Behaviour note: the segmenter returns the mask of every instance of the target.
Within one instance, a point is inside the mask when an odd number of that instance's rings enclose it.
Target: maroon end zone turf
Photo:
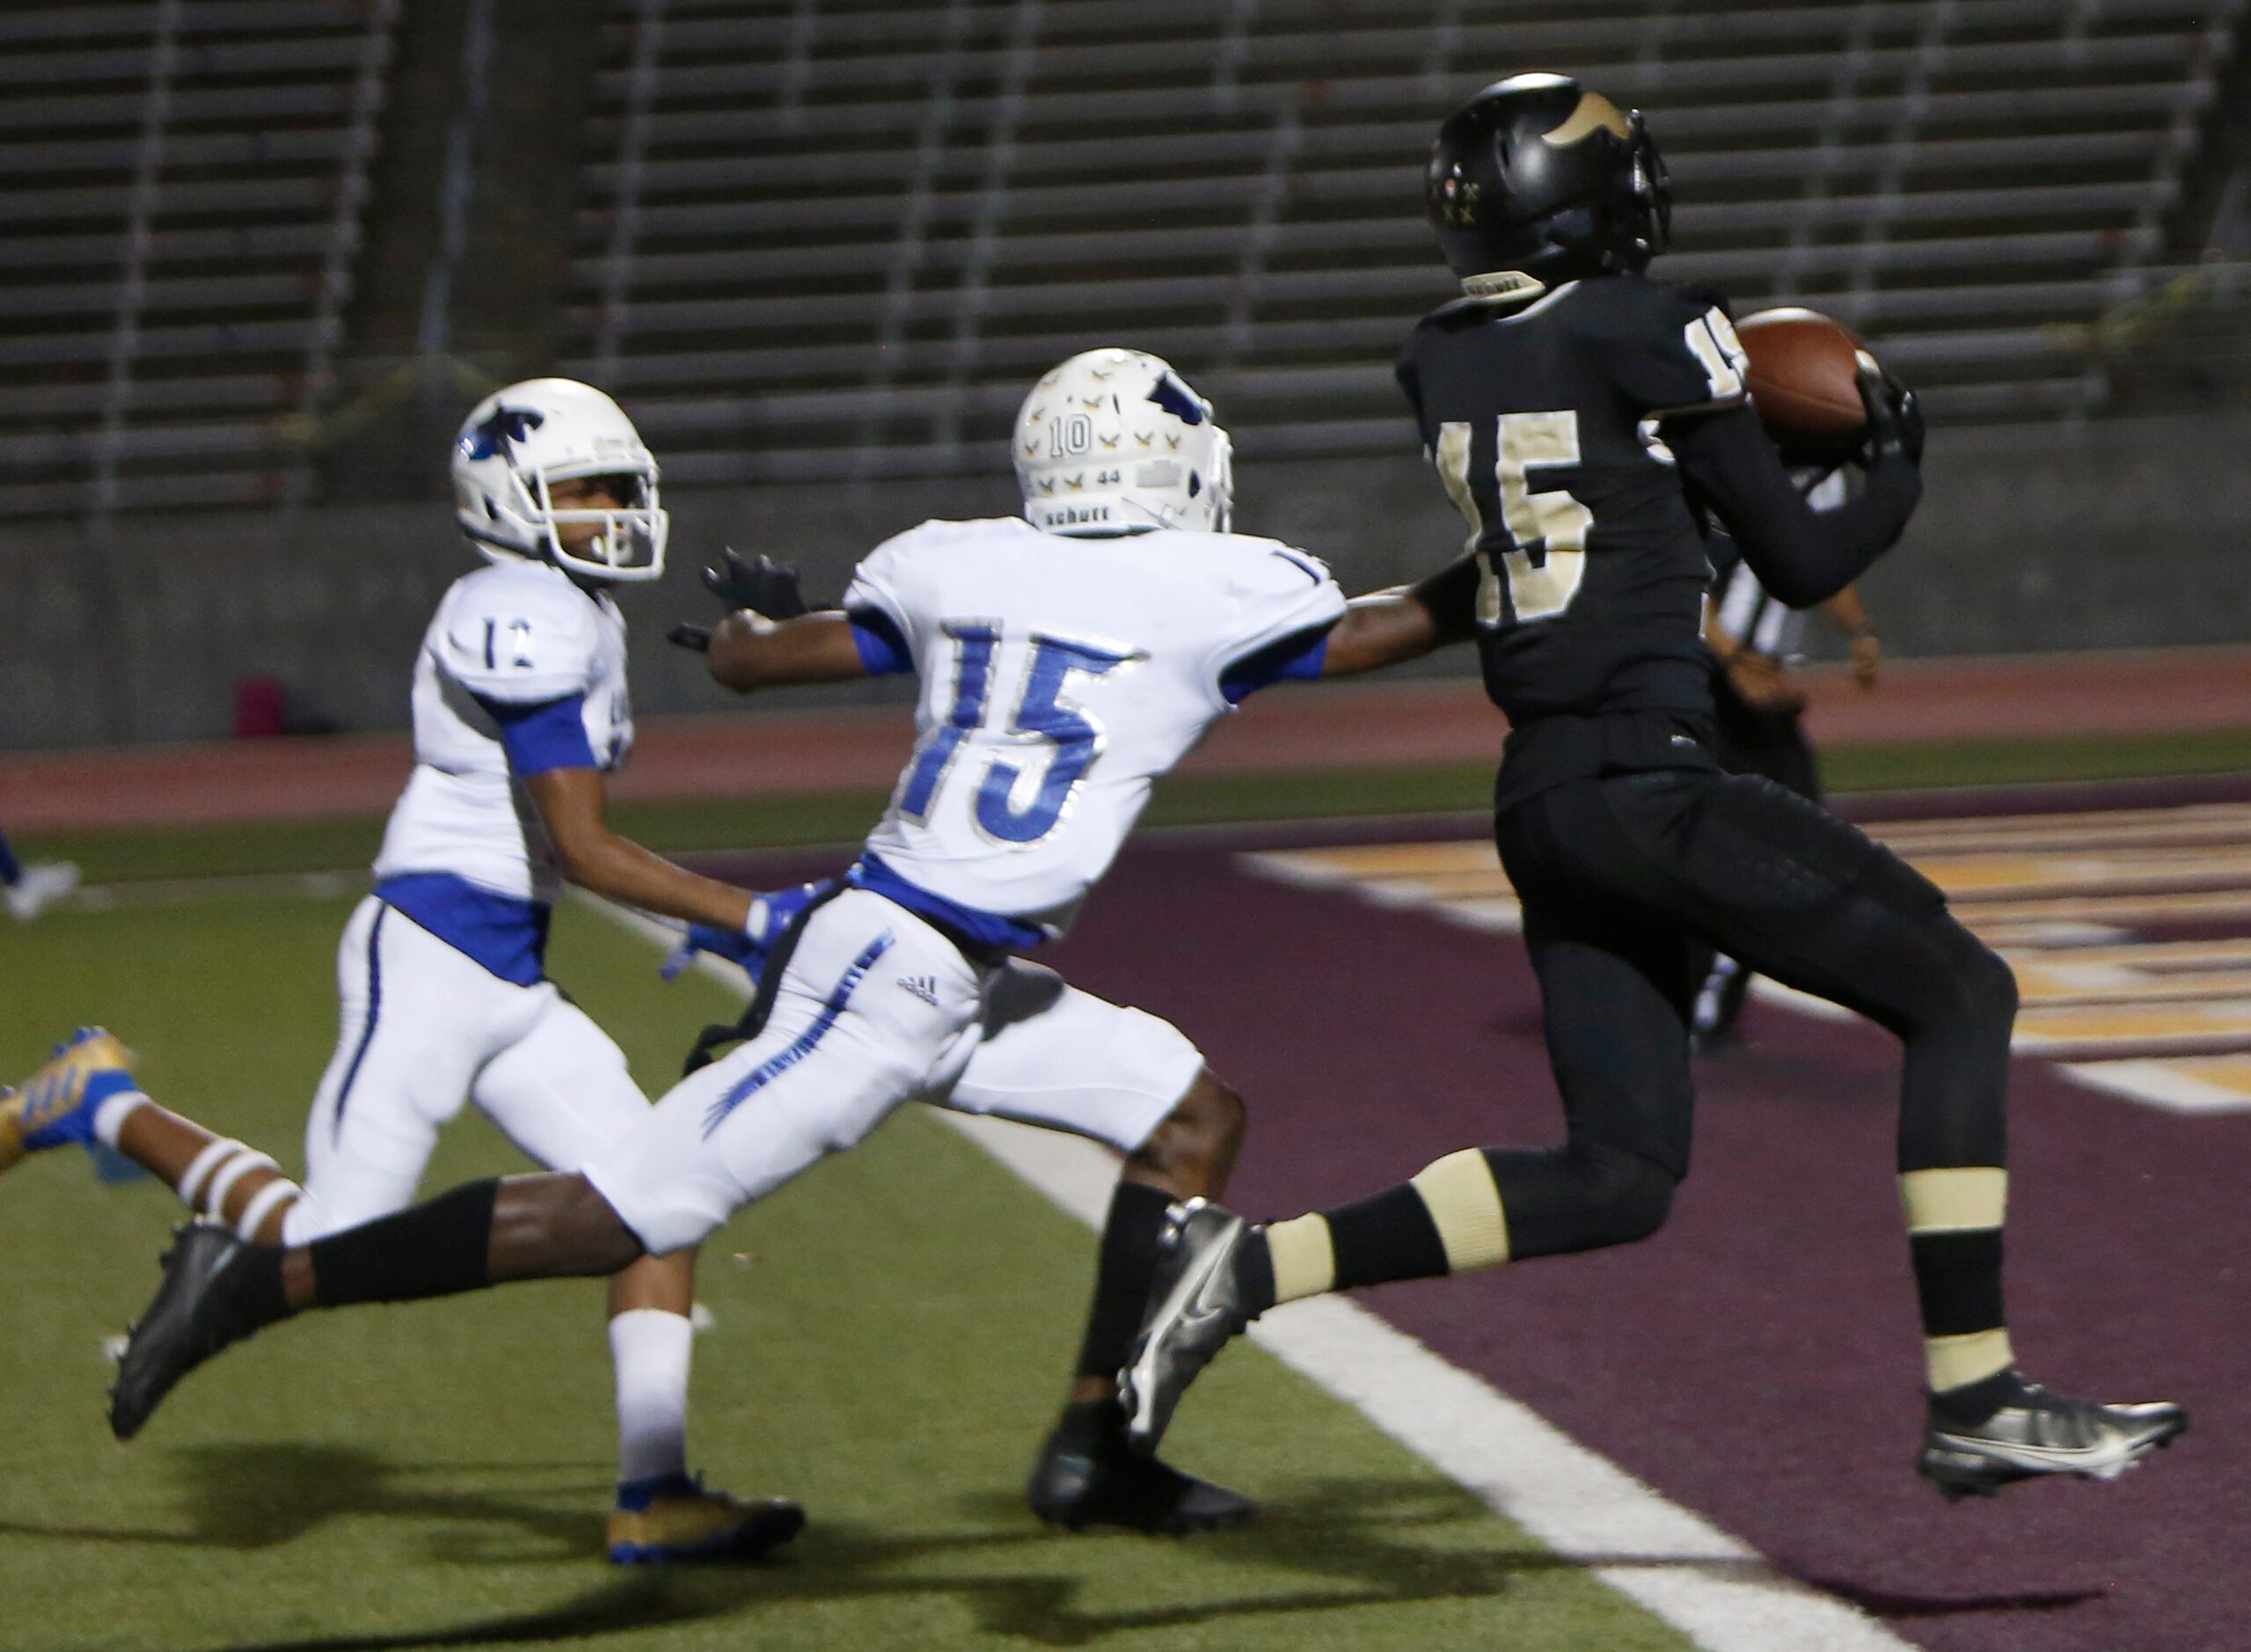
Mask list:
[[[1697,1162],[1666,1231],[1637,1248],[1363,1294],[1363,1303],[1805,1578],[1879,1612],[1913,1641],[1956,1652],[2137,1652],[2243,1646],[2240,1579],[2251,1573],[2251,1458],[2242,1449],[2251,1283],[2235,1260],[2251,1158],[2251,1117],[2185,1120],[2084,1091],[2034,1059],[2014,1069],[2011,1322],[2020,1352],[2035,1376],[2100,1398],[2182,1400],[2196,1426],[2178,1448],[2116,1485],[2021,1486],[1992,1503],[1950,1508],[1910,1472],[1919,1422],[1920,1349],[1892,1169],[1897,1049],[1882,1032],[1753,1005],[1747,1047],[1703,1062]],[[1211,849],[1154,846],[1129,855],[1056,962],[1084,985],[1175,1019],[1251,1100],[1253,1129],[1231,1202],[1266,1217],[1363,1195],[1464,1144],[1554,1141],[1560,1120],[1538,1038],[1533,982],[1517,941],[1267,881]]]
[[[1361,1302],[1799,1575],[1880,1614],[1905,1639],[1947,1652],[2236,1652],[2246,1644],[2240,1579],[2251,1574],[2250,1359],[2251,1276],[2239,1259],[2251,1171],[2251,1115],[2186,1119],[2085,1090],[2036,1058],[2014,1064],[2010,1324],[2027,1368],[2060,1388],[2106,1399],[2183,1400],[2195,1426],[2180,1445],[2115,1485],[2021,1485],[1992,1502],[1949,1507],[1911,1473],[1919,1428],[1920,1345],[1892,1167],[1897,1047],[1879,1030],[1753,1003],[1743,1047],[1702,1060],[1697,1161],[1667,1229],[1639,1247],[1365,1293]],[[1252,1131],[1230,1202],[1267,1218],[1362,1196],[1463,1145],[1554,1142],[1560,1119],[1539,1040],[1535,989],[1518,940],[1259,876],[1233,852],[1236,844],[1474,836],[1479,823],[1458,820],[1375,828],[1365,823],[1180,834],[1132,847],[1053,961],[1081,985],[1176,1020],[1251,1102]],[[796,856],[756,863],[756,881],[836,869]],[[2240,782],[2197,782],[2173,802],[2242,793]],[[2039,800],[2012,792],[2006,811],[2030,812]],[[2080,806],[2129,800],[2107,786]]]

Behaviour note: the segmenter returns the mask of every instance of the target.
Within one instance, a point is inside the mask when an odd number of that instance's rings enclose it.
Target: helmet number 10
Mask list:
[[[1441,425],[1435,458],[1447,492],[1469,524],[1467,548],[1482,559],[1477,618],[1486,627],[1549,618],[1566,610],[1584,577],[1586,538],[1593,525],[1592,512],[1562,486],[1534,488],[1539,470],[1574,468],[1581,460],[1577,413],[1566,411],[1504,413],[1496,420],[1491,471],[1480,475],[1473,459],[1476,432],[1470,421],[1450,421]]]
[[[1093,428],[1092,419],[1085,413],[1072,413],[1055,419],[1050,425],[1050,457],[1060,460],[1085,455],[1092,450],[1093,444]]]

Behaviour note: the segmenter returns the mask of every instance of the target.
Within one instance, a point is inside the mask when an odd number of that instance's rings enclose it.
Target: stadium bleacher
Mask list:
[[[321,403],[340,343],[399,0],[156,0],[0,11],[0,301],[11,320],[0,340],[0,516],[105,514],[138,507],[252,503],[302,496],[309,481],[296,435]]]
[[[1867,333],[1944,421],[2081,417],[2113,399],[2104,329],[2165,287],[2168,228],[2239,42],[2243,0],[587,0],[605,32],[586,131],[552,159],[579,172],[562,360],[523,362],[597,379],[627,398],[681,484],[933,475],[986,470],[1027,373],[1086,343],[1127,336],[1171,355],[1223,402],[1249,454],[1316,457],[1395,452],[1406,432],[1388,369],[1408,318],[1450,293],[1419,212],[1419,168],[1435,114],[1485,79],[1531,66],[1568,69],[1652,112],[1682,197],[1670,275],[1719,282],[1744,307],[1803,301]],[[306,440],[335,406],[376,152],[384,138],[386,76],[405,30],[452,25],[391,0],[107,0],[0,11],[0,519],[316,498]]]
[[[1582,73],[1621,99],[1652,108],[1682,198],[1669,274],[1723,283],[1742,305],[1807,302],[1870,335],[1944,419],[2075,415],[2101,406],[2108,384],[2084,343],[2087,324],[2143,291],[2242,10],[2240,0],[1866,0],[1831,4],[1408,4],[1407,0],[954,0],[912,7],[888,0],[615,0],[574,265],[580,345],[566,366],[619,387],[684,481],[927,473],[985,467],[1030,367],[1123,333],[1174,357],[1225,404],[1248,451],[1313,456],[1393,449],[1404,432],[1388,368],[1407,318],[1449,292],[1419,215],[1419,167],[1434,113],[1484,80],[1532,66]]]

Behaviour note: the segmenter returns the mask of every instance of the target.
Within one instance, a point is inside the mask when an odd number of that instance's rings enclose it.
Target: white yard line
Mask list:
[[[372,885],[371,874],[362,869],[276,874],[217,874],[177,879],[123,880],[105,883],[82,885],[65,899],[59,910],[106,910],[124,907],[198,904],[216,901],[274,898],[324,899],[366,892]]]
[[[1417,1341],[1339,1296],[1277,1309],[1252,1330],[1254,1341],[1560,1555],[1584,1563],[1591,1573],[1710,1652],[1897,1652],[1909,1644],[1860,1610],[1776,1571],[1747,1545],[1669,1500],[1474,1375],[1449,1363]],[[1090,1141],[1008,1122],[940,1111],[938,1115],[1063,1210],[1093,1229],[1101,1225],[1118,1171],[1115,1154]],[[669,946],[677,932],[646,917],[584,895],[587,903],[659,944]],[[738,993],[745,979],[734,967],[699,954],[698,968]]]

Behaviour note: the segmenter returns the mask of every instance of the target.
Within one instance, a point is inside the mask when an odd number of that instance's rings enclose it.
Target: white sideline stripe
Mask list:
[[[1775,1571],[1756,1552],[1573,1440],[1527,1407],[1346,1299],[1332,1296],[1294,1304],[1265,1316],[1250,1334],[1261,1345],[1561,1556],[1584,1563],[1592,1574],[1710,1652],[1898,1652],[1911,1646],[1862,1611]],[[1100,1229],[1117,1179],[1117,1156],[1085,1139],[998,1119],[934,1109],[938,1116],[1082,1224]],[[669,947],[679,929],[582,893],[578,898],[635,932]],[[740,995],[746,978],[733,966],[698,954],[696,968]]]
[[[1710,1652],[1896,1652],[1910,1645],[1860,1610],[1776,1572],[1750,1547],[1670,1501],[1479,1378],[1451,1364],[1414,1339],[1341,1297],[1321,1297],[1276,1309],[1253,1327],[1252,1339],[1561,1556],[1573,1560]],[[1067,1212],[1093,1227],[1101,1224],[1116,1177],[1115,1156],[1091,1142],[1012,1122],[940,1111],[939,1116]]]

